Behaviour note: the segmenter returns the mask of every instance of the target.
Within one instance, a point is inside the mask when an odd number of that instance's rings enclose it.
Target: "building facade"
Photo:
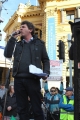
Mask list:
[[[29,3],[25,4],[19,4],[18,8],[9,20],[7,24],[4,29],[4,32],[6,32],[6,39],[5,37],[6,43],[9,38],[11,34],[14,30],[16,30],[20,28],[20,25],[21,21],[27,20],[33,23],[36,29],[35,33],[39,36],[38,37],[45,41],[47,50],[50,60],[58,60],[58,49],[57,44],[58,46],[58,41],[61,40],[65,43],[65,62],[63,64],[63,77],[64,81],[69,81],[69,62],[68,52],[69,46],[69,42],[67,41],[71,39],[71,29],[69,24],[69,20],[70,21],[74,22],[74,19],[80,17],[80,0],[72,1],[74,0],[38,0],[39,4],[39,6],[33,6]],[[73,71],[72,74],[73,76]]]

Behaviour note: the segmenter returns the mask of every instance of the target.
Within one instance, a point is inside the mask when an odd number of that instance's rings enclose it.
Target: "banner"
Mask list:
[[[47,43],[48,41],[48,55],[50,60],[56,60],[56,32],[54,31],[56,31],[55,27],[56,29],[55,24],[55,18],[51,16],[51,17],[48,18],[48,33],[47,31],[48,38]]]
[[[62,78],[62,67],[63,61],[61,60],[50,60],[50,74],[48,78],[46,79],[49,80],[56,80],[54,81],[58,80],[61,80]]]

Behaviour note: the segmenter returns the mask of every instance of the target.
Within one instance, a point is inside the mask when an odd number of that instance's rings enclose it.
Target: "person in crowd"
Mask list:
[[[6,103],[4,116],[9,117],[13,116],[16,117],[17,117],[17,109],[16,96],[14,90],[14,86],[12,85],[10,85],[9,88],[7,95]],[[2,107],[4,109],[5,95],[4,95],[1,101]]]
[[[2,110],[1,101],[6,91],[5,88],[5,84],[3,82],[0,86],[0,113],[2,117]]]
[[[2,120],[2,112],[1,101],[1,97],[0,99],[0,120]]]
[[[51,87],[50,92],[51,93],[48,92],[45,96],[45,102],[47,110],[47,120],[55,120],[53,119],[58,120],[59,120],[59,105],[58,107],[59,102],[59,98],[56,94],[56,90],[55,87]]]
[[[56,87],[55,89],[56,89],[56,93],[58,95],[59,99],[63,93],[63,94],[64,86],[63,86],[63,78],[61,79],[61,82],[60,82],[60,89]],[[44,93],[44,98],[45,96],[47,94],[47,95],[50,94],[49,89],[48,89],[48,81],[47,80],[44,80],[44,90],[45,90],[45,93]],[[47,93],[48,93],[48,94]]]
[[[37,120],[44,120],[44,117],[43,112],[41,108],[41,95],[40,88],[41,90],[40,83],[40,78],[44,79],[45,80],[49,76],[50,72],[50,64],[49,59],[45,46],[44,42],[37,37],[34,32],[35,32],[35,28],[33,24],[31,22],[27,21],[22,21],[20,28],[21,29],[15,32],[17,35],[16,35],[13,33],[11,38],[9,40],[5,48],[4,55],[5,57],[10,58],[12,57],[14,47],[16,42],[16,43],[16,47],[14,53],[13,73],[14,81],[14,85],[16,96],[18,108],[18,112],[20,117],[20,120],[29,120],[28,105],[28,95],[30,98],[30,102],[31,100],[32,107],[34,114],[34,119]],[[39,77],[35,75],[30,73],[29,70],[29,66],[30,64],[35,65],[37,67],[41,69],[43,68],[43,72],[46,73],[44,77],[43,76]],[[17,40],[17,37],[20,36],[21,38],[21,40],[17,42],[16,41]]]
[[[68,87],[65,89],[66,91],[65,95],[62,96],[59,103],[60,113],[60,120],[74,120],[74,101],[73,88],[72,87]]]
[[[5,88],[5,84],[2,83],[0,87],[0,98],[2,99],[6,91]]]
[[[60,99],[63,94],[64,87],[63,84],[63,80],[62,78],[60,85],[60,89],[56,87],[56,95],[58,95],[59,99]]]
[[[43,80],[44,86],[45,94],[49,92],[48,85],[48,81],[47,80]]]
[[[54,88],[56,89],[56,94],[59,98],[60,100],[62,93],[61,95],[62,91],[60,91],[58,87]]]
[[[41,93],[42,97],[40,98],[44,99],[44,96],[45,92],[44,88],[41,88]]]

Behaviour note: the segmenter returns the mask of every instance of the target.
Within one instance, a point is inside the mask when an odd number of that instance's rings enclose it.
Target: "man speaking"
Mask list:
[[[18,107],[18,111],[20,118],[20,120],[29,120],[28,107],[28,95],[30,98],[34,115],[34,119],[37,120],[44,120],[44,116],[41,107],[41,100],[40,95],[41,97],[40,88],[40,77],[37,76],[30,73],[29,70],[29,66],[30,64],[34,65],[38,68],[42,69],[43,67],[43,72],[47,74],[47,75],[41,78],[46,79],[50,73],[50,65],[49,60],[44,43],[43,41],[42,41],[34,35],[34,31],[35,29],[33,24],[28,21],[24,21],[21,23],[20,30],[21,31],[16,31],[16,34],[12,34],[12,36],[7,43],[6,48],[5,46],[4,56],[8,58],[11,58],[13,53],[13,51],[15,44],[16,39],[19,35],[21,37],[21,41],[20,41],[16,43],[16,47],[14,53],[13,71],[14,83],[14,87],[16,95],[17,103]]]

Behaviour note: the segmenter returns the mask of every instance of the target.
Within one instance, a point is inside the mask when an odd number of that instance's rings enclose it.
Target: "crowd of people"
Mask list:
[[[44,119],[47,120],[74,120],[74,93],[73,88],[69,87],[68,86],[65,90],[63,86],[63,81],[61,81],[60,86],[60,88],[52,87],[51,87],[49,91],[48,87],[48,83],[46,79],[44,83],[44,88],[41,89],[41,96],[42,108],[44,115]],[[17,110],[17,106],[16,97],[14,90],[14,85],[10,85],[9,88],[7,95],[7,97],[5,109],[4,118],[13,116],[18,120],[19,118]],[[1,116],[0,120],[2,119],[2,115],[4,107],[5,97],[5,86],[6,85],[2,84],[0,86],[0,118]],[[34,114],[30,99],[29,95],[28,97],[29,105],[29,119],[34,119]]]
[[[47,112],[46,114],[46,118],[44,119],[51,120],[74,120],[74,92],[72,87],[67,87],[65,90],[63,86],[63,81],[61,81],[60,85],[60,89],[55,87],[51,87],[49,91],[48,88],[48,84],[46,80],[45,82],[45,87],[44,85],[45,92],[44,97],[45,107],[45,111]]]

